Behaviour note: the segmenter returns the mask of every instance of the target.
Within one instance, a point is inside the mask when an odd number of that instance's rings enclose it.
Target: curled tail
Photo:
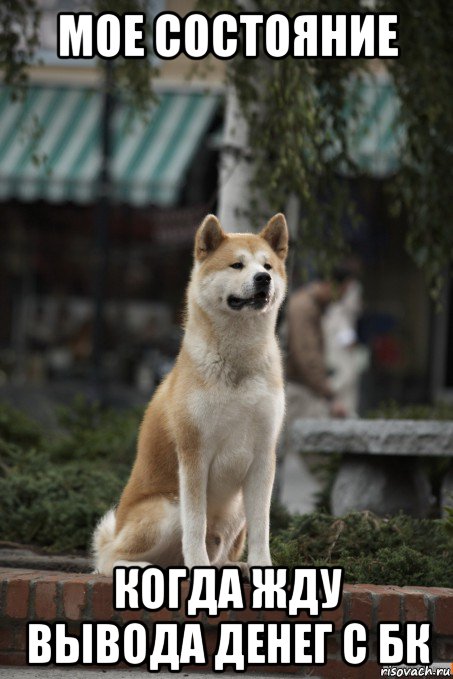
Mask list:
[[[92,540],[92,554],[94,563],[95,571],[101,574],[111,574],[113,546],[116,528],[116,518],[114,509],[110,509],[99,521],[95,529]]]

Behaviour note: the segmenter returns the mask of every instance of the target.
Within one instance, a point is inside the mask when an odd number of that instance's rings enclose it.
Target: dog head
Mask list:
[[[224,232],[217,218],[213,215],[207,215],[196,234],[194,256],[195,260],[192,281],[196,288],[196,298],[199,305],[210,315],[219,312],[236,315],[265,314],[274,309],[278,309],[284,299],[286,288],[285,262],[288,249],[288,230],[284,215],[276,214],[258,235],[231,233]]]

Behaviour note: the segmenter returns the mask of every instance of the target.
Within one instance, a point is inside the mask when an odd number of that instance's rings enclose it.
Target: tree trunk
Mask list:
[[[218,215],[224,230],[232,232],[244,232],[252,230],[248,212],[250,204],[250,182],[253,172],[253,164],[248,141],[248,124],[242,113],[235,89],[233,85],[229,85],[227,92],[225,120],[225,129],[220,162],[220,179]]]

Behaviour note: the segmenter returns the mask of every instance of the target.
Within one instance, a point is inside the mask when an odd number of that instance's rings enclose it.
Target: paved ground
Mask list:
[[[0,677],[10,679],[81,679],[106,679],[106,675],[110,674],[113,679],[137,679],[141,677],[148,679],[156,674],[193,679],[206,679],[207,676],[219,676],[219,673],[208,672],[204,673],[198,672],[191,672],[169,673],[165,671],[157,673],[150,673],[145,669],[122,670],[111,668],[101,670],[71,667],[54,669],[45,667],[41,668],[26,668],[0,667]],[[288,674],[284,675],[271,674],[255,672],[245,672],[256,679],[264,678],[281,679],[288,679]],[[238,679],[243,673],[228,673],[221,673],[222,679]],[[317,678],[311,674],[307,668],[307,676],[313,679]]]

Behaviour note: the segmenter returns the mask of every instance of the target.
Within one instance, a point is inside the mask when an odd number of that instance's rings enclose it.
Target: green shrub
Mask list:
[[[372,419],[398,419],[421,420],[435,420],[446,421],[453,420],[453,404],[440,402],[434,405],[428,404],[420,404],[402,405],[393,400],[389,400],[381,403],[377,408],[368,412],[365,417]]]
[[[14,443],[25,448],[30,447],[40,447],[43,442],[43,432],[38,424],[19,411],[4,403],[0,403],[0,441],[4,441]]]
[[[284,529],[274,532],[271,542],[271,550],[275,565],[288,566],[307,565],[344,567],[346,581],[379,584],[439,586],[453,587],[453,542],[445,521],[428,519],[416,519],[403,515],[388,519],[380,519],[366,512],[351,514],[340,519],[321,513],[293,517]]]
[[[120,413],[91,406],[78,399],[73,408],[61,410],[59,417],[61,431],[46,438],[37,425],[21,414],[17,413],[7,406],[0,406],[0,514],[3,519],[0,525],[0,539],[38,545],[50,551],[87,549],[95,523],[109,507],[116,503],[129,474],[134,452],[139,416],[137,412]]]
[[[51,442],[49,449],[52,458],[57,461],[72,459],[94,461],[98,463],[106,462],[110,464],[120,462],[128,462],[133,458],[140,419],[140,412],[136,410],[119,413],[110,409],[104,409],[96,404],[90,404],[85,399],[78,397],[71,408],[61,408],[58,413],[58,421],[63,431]]]
[[[87,550],[96,520],[110,507],[116,503],[130,471],[140,417],[138,412],[119,413],[90,406],[79,399],[73,407],[60,412],[60,433],[45,435],[36,424],[7,406],[0,407],[0,539],[37,545],[49,551]],[[453,524],[451,516],[444,520],[419,520],[404,516],[383,520],[367,514],[352,514],[339,520],[323,512],[293,517],[279,505],[274,503],[271,514],[271,549],[275,565],[292,567],[298,565],[343,566],[348,582],[385,583],[399,585],[431,585],[453,587]]]
[[[83,550],[87,548],[93,528],[97,520],[118,498],[124,481],[127,477],[127,467],[122,469],[124,476],[120,478],[119,470],[96,469],[93,465],[85,465],[72,461],[58,465],[54,464],[47,453],[32,449],[27,453],[20,451],[19,461],[17,449],[10,448],[10,460],[16,458],[11,466],[4,465],[0,477],[0,513],[4,518],[0,530],[2,540],[18,541],[28,544],[32,543],[46,548],[50,551],[73,550]]]

